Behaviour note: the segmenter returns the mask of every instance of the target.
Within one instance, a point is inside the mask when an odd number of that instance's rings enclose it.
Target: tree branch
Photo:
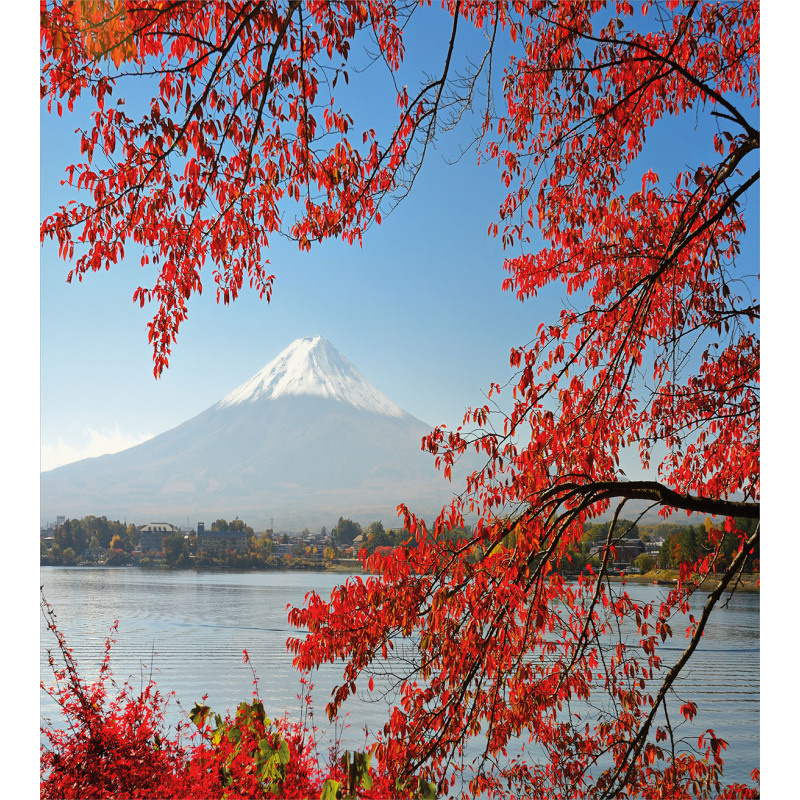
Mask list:
[[[542,501],[550,501],[563,494],[570,494],[576,496],[592,496],[590,502],[594,502],[614,498],[634,499],[651,501],[661,505],[694,512],[754,519],[760,519],[760,503],[737,501],[702,497],[680,493],[656,481],[593,481],[586,484],[579,484],[571,482],[559,483],[542,494]]]
[[[618,797],[617,790],[628,784],[636,763],[637,758],[645,744],[649,731],[658,709],[664,701],[668,692],[701,641],[705,626],[717,602],[734,577],[740,570],[747,556],[760,541],[760,526],[745,543],[724,574],[717,588],[710,593],[694,631],[689,644],[679,659],[666,675],[646,721],[635,737],[629,744],[625,759],[615,771],[610,785],[600,797],[604,798]],[[623,769],[623,764],[628,764],[624,775],[620,780],[620,775]]]

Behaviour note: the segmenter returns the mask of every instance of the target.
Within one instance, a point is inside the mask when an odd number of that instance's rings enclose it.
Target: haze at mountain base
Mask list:
[[[380,518],[388,527],[397,524],[396,506],[403,501],[417,514],[431,519],[452,496],[453,486],[435,469],[433,457],[420,449],[421,439],[433,428],[402,410],[368,381],[332,344],[321,337],[296,340],[255,376],[196,417],[137,446],[121,452],[70,464],[41,474],[41,521],[64,515],[71,518],[91,514],[142,522],[158,519],[184,523],[239,516],[259,530],[273,523],[276,530],[297,530],[335,524],[340,514],[365,523]]]

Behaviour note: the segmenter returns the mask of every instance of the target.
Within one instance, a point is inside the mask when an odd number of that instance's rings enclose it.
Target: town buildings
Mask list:
[[[221,553],[231,550],[235,552],[243,553],[247,551],[247,533],[243,530],[214,531],[205,529],[204,523],[197,522],[197,553]]]
[[[163,550],[163,540],[167,535],[175,533],[180,533],[179,529],[170,523],[160,522],[155,522],[140,527],[138,530],[139,539],[138,544],[138,549],[145,554],[149,552],[156,553]]]

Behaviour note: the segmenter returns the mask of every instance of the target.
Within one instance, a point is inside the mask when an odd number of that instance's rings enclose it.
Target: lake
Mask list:
[[[296,633],[287,623],[287,604],[301,606],[307,592],[314,590],[327,599],[332,589],[347,579],[348,575],[319,572],[254,572],[150,571],[133,568],[84,568],[42,567],[39,575],[46,599],[55,609],[58,622],[85,678],[96,678],[103,657],[105,640],[113,621],[120,620],[110,665],[117,683],[127,679],[136,690],[152,675],[162,693],[176,692],[168,708],[167,721],[172,726],[207,693],[207,704],[220,713],[253,696],[253,672],[243,661],[242,652],[246,647],[259,682],[259,694],[269,714],[298,716],[300,709],[298,677],[285,646],[286,638]],[[680,696],[698,703],[698,718],[680,728],[680,736],[695,737],[708,727],[728,742],[724,780],[750,783],[750,771],[759,765],[760,667],[760,597],[758,593],[736,593],[726,608],[718,607],[706,629],[703,641],[680,680]],[[388,716],[388,704],[359,694],[344,706],[349,711],[342,737],[342,747],[364,748],[364,728],[381,729]],[[325,703],[341,675],[341,667],[327,665],[313,675],[315,723],[326,730]],[[42,619],[40,630],[40,663],[42,680],[52,682],[46,651],[56,643]],[[663,586],[627,584],[628,591],[637,601],[656,600],[668,591]],[[674,663],[686,645],[677,623],[673,640],[658,650],[667,663]],[[41,713],[57,722],[57,706],[42,692]],[[698,605],[707,596],[699,592]]]

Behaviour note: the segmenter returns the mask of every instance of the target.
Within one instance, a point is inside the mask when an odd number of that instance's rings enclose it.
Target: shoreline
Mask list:
[[[142,566],[135,564],[118,565],[84,564],[72,565],[66,568],[89,569],[142,569],[146,571],[176,571],[193,570],[203,572],[290,572],[303,571],[329,573],[370,575],[358,559],[324,563],[299,563],[291,566],[269,567],[238,567],[222,566],[182,567],[176,568],[161,564]],[[607,580],[617,583],[655,584],[666,587],[672,587],[677,583],[678,570],[652,570],[645,574],[610,574],[606,576]],[[734,585],[733,591],[760,593],[760,573],[749,573],[741,575]],[[712,591],[718,587],[720,582],[713,577],[707,577],[696,586],[696,590]],[[577,573],[563,576],[567,580],[578,580]],[[40,564],[40,568],[47,567],[64,568],[64,565],[46,565]]]
[[[641,584],[657,584],[663,586],[673,586],[677,583],[678,570],[653,570],[643,575],[626,574],[622,575],[609,575],[608,579],[615,582],[631,582]],[[760,573],[747,573],[740,576],[738,580],[734,580],[733,591],[741,591],[755,593],[760,593]],[[720,585],[720,581],[713,577],[707,577],[695,586],[696,590],[704,590],[713,591]]]

